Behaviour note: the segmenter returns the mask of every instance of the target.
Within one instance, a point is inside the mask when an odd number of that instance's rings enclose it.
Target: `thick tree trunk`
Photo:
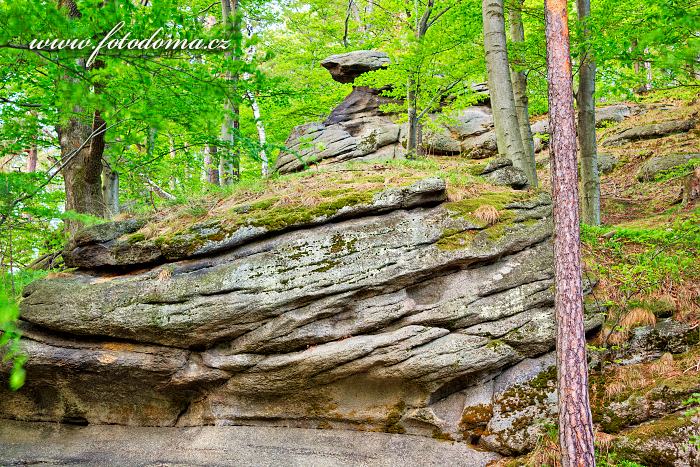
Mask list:
[[[582,198],[582,212],[583,222],[590,225],[600,225],[600,181],[598,167],[596,136],[595,101],[595,86],[596,64],[588,43],[590,35],[590,29],[584,23],[584,40],[581,49],[581,61],[579,75],[579,83],[577,95],[578,111],[578,140],[580,149]],[[585,23],[590,17],[590,0],[577,0],[578,21]]]
[[[118,215],[120,211],[119,198],[119,174],[111,168],[109,164],[104,164],[102,174],[102,192],[105,209],[105,215],[109,218],[113,218]]]
[[[95,110],[91,116],[77,106],[72,109],[73,113],[64,126],[56,127],[60,145],[63,166],[62,170],[66,195],[65,210],[100,217],[104,217],[104,207],[101,184],[102,158],[104,152],[106,124],[102,118],[99,111]],[[68,17],[74,19],[82,16],[74,0],[58,0],[59,8],[66,8]],[[82,225],[77,221],[65,220],[67,231],[71,234],[75,233]],[[93,65],[94,69],[103,65],[98,61]],[[66,75],[65,80],[76,81],[71,77]],[[95,84],[95,93],[102,86]],[[83,66],[84,61],[80,59],[79,64]]]
[[[527,88],[527,77],[524,71],[517,71],[512,68],[511,75],[516,111],[520,134],[527,164],[527,169],[526,173],[530,186],[534,187],[538,186],[535,158],[534,142],[529,119],[529,114]],[[524,42],[524,29],[522,21],[522,9],[524,0],[516,0],[515,4],[510,8],[509,13],[511,40],[516,43],[520,43]]]
[[[554,212],[555,310],[557,326],[557,363],[559,407],[559,440],[561,448],[563,466],[595,466],[594,441],[588,391],[588,369],[586,356],[581,266],[575,123],[566,0],[545,0],[545,21],[547,48],[547,74],[549,86],[549,117],[552,134],[551,147],[552,188]]]
[[[104,206],[102,198],[101,176],[102,168],[102,157],[104,150],[104,135],[105,123],[100,116],[99,112],[94,112],[92,125],[88,125],[77,117],[72,117],[65,126],[57,128],[59,136],[62,160],[65,165],[62,171],[66,194],[65,210],[100,217],[104,217]],[[66,226],[69,233],[74,233],[81,227],[79,222],[67,220]]]
[[[483,27],[489,90],[491,99],[497,143],[499,155],[506,157],[512,161],[514,166],[522,170],[527,174],[531,172],[525,153],[519,127],[507,54],[503,0],[482,0]]]

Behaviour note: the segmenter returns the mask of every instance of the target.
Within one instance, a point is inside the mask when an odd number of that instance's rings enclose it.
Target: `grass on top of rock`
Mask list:
[[[459,219],[470,223],[465,226],[446,229],[438,243],[438,247],[444,250],[455,250],[469,247],[479,235],[489,240],[496,240],[504,235],[508,226],[512,225],[515,219],[515,213],[507,208],[509,204],[519,201],[523,201],[533,197],[533,192],[519,191],[501,187],[491,187],[488,192],[473,192],[473,196],[468,196],[465,190],[457,196],[450,196],[450,201],[444,205],[454,219]]]
[[[412,161],[406,160],[395,160],[384,162],[358,162],[320,168],[300,173],[273,177],[214,189],[204,197],[182,203],[172,203],[169,208],[153,215],[149,223],[136,234],[139,239],[167,238],[175,234],[185,232],[193,226],[216,221],[228,231],[233,231],[242,226],[262,226],[272,231],[334,214],[343,207],[371,203],[376,194],[388,188],[407,186],[427,177],[439,177],[447,182],[449,199],[461,200],[495,191],[503,193],[512,192],[509,188],[494,187],[470,172],[470,160],[458,158],[432,158]]]

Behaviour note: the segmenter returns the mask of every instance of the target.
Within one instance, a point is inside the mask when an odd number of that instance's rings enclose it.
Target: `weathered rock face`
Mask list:
[[[374,195],[372,204],[332,216],[246,238],[234,233],[209,245],[181,249],[182,257],[164,264],[136,262],[122,274],[93,269],[109,263],[110,254],[84,262],[92,268],[35,283],[26,289],[22,307],[24,334],[22,344],[29,358],[27,385],[17,393],[2,392],[0,417],[30,420],[165,426],[176,425],[243,424],[376,429],[384,431],[458,435],[466,390],[520,362],[549,352],[554,344],[550,203],[545,195],[505,194],[521,201],[503,202],[502,223],[490,227],[459,211],[459,204],[445,202],[445,183],[431,179]],[[122,230],[103,228],[82,238],[96,249],[127,251],[129,234],[114,238]],[[137,240],[123,258],[139,258]]]
[[[676,120],[652,124],[630,128],[608,138],[601,143],[602,146],[619,146],[630,142],[648,139],[658,138],[678,133],[687,132],[694,128],[697,123],[694,119],[686,119],[682,120]]]
[[[276,163],[276,168],[281,174],[299,171],[312,164],[344,162],[350,160],[403,158],[404,154],[403,148],[399,143],[402,128],[393,122],[391,118],[380,111],[380,106],[389,100],[380,95],[380,91],[365,87],[356,87],[350,95],[335,109],[324,123],[313,123],[296,127],[285,144],[292,151],[280,155]]]

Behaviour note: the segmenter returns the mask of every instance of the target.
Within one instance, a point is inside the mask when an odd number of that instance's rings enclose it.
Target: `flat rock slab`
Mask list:
[[[462,443],[439,441],[422,437],[382,433],[259,427],[210,426],[193,428],[155,428],[94,425],[82,427],[47,423],[32,423],[3,420],[0,424],[0,465],[109,465],[132,466],[206,465],[271,466],[394,466],[399,465],[424,466],[485,466],[488,462],[498,459],[498,454],[473,450]]]

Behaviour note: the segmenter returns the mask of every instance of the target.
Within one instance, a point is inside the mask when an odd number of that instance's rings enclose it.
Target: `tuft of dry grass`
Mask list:
[[[499,212],[495,207],[488,205],[482,205],[473,212],[473,216],[480,221],[484,222],[486,225],[490,226],[496,224],[499,220],[501,216]]]
[[[605,394],[606,398],[610,399],[622,393],[627,389],[627,385],[624,381],[616,380],[609,383],[605,385]]]
[[[626,329],[630,329],[642,326],[654,326],[656,323],[656,318],[652,311],[637,307],[628,311],[623,317],[620,322],[620,325]]]
[[[540,441],[537,447],[528,455],[526,460],[523,465],[530,467],[540,467],[544,466],[553,467],[561,467],[561,451],[557,440],[549,436],[543,436]]]
[[[650,373],[656,376],[667,375],[674,371],[674,356],[670,353],[666,352],[656,361],[651,364],[649,368]]]
[[[614,328],[610,326],[606,325],[602,329],[598,335],[596,341],[598,345],[606,346],[611,345],[615,346],[620,345],[628,341],[629,335],[627,329],[619,328]]]
[[[158,274],[157,279],[160,281],[164,281],[170,279],[172,276],[172,270],[168,268],[164,267],[165,268],[162,268]]]

